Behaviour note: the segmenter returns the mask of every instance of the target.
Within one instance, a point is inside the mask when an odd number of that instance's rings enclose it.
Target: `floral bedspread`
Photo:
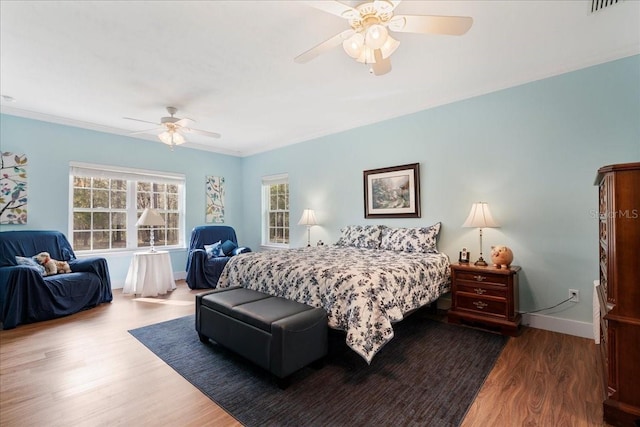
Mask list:
[[[322,307],[327,311],[329,327],[346,331],[346,344],[370,363],[375,355],[394,335],[392,324],[403,319],[404,315],[411,311],[436,300],[442,294],[449,291],[450,283],[449,258],[443,253],[413,253],[351,247],[323,246],[249,253],[233,257],[228,262],[218,282],[218,287],[223,288],[237,285],[304,303],[316,307]]]

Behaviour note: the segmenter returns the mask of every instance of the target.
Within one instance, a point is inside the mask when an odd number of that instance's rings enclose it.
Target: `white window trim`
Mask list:
[[[179,226],[179,237],[178,244],[159,247],[157,249],[172,251],[186,249],[186,175],[177,173],[115,166],[71,161],[69,165],[68,229],[67,234],[72,240],[73,232],[73,201],[73,177],[84,174],[88,176],[132,180],[152,180],[158,183],[176,184],[182,187],[178,210],[182,213]],[[129,247],[131,242],[127,241],[127,248],[122,248],[102,250],[73,250],[78,257],[88,256],[138,252],[146,249],[146,247]],[[131,194],[127,194],[127,204],[130,205]],[[132,237],[128,235],[128,240]]]
[[[270,243],[268,240],[268,232],[269,228],[268,225],[269,219],[268,202],[270,195],[268,191],[268,186],[280,184],[289,184],[288,173],[279,174],[262,177],[262,186],[261,225],[262,232],[261,243],[261,248],[269,250],[272,249],[286,249],[290,248],[290,243],[286,244]],[[291,202],[289,199],[289,207]],[[291,215],[289,209],[289,216]]]

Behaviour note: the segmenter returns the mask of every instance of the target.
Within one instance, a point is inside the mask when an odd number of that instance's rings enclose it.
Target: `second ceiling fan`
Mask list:
[[[162,117],[159,123],[150,122],[145,120],[137,119],[128,117],[124,117],[124,119],[153,124],[159,127],[129,133],[132,135],[146,133],[158,133],[158,138],[164,143],[168,145],[173,149],[176,145],[180,145],[187,142],[183,134],[188,133],[196,134],[218,139],[222,136],[218,133],[190,128],[190,124],[196,122],[188,118],[179,118],[174,116],[177,112],[177,108],[170,106],[166,108],[170,116]]]
[[[401,0],[378,0],[366,2],[354,7],[348,5],[338,1],[331,1],[321,0],[305,2],[311,6],[348,20],[350,28],[334,36],[296,57],[294,61],[300,63],[306,63],[321,54],[341,44],[347,54],[358,62],[370,65],[371,72],[376,75],[382,75],[388,73],[391,69],[390,55],[398,48],[400,42],[391,37],[388,31],[415,33],[450,35],[461,35],[467,32],[473,24],[473,18],[462,16],[408,15],[395,15],[394,10]]]

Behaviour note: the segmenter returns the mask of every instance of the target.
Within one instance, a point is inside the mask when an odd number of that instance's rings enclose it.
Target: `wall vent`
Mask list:
[[[591,12],[594,13],[596,12],[604,9],[620,2],[620,3],[624,0],[591,0]]]

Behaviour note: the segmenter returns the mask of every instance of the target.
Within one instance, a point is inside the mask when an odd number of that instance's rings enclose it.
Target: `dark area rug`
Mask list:
[[[452,325],[434,320],[421,310],[394,326],[395,336],[374,358],[370,366],[344,344],[344,334],[330,330],[329,353],[323,368],[305,368],[293,375],[291,385],[284,390],[279,389],[275,380],[269,373],[213,343],[207,345],[200,342],[196,333],[193,315],[129,331],[136,338],[190,382],[246,426],[445,426],[459,425],[507,341],[507,337],[478,330]]]

